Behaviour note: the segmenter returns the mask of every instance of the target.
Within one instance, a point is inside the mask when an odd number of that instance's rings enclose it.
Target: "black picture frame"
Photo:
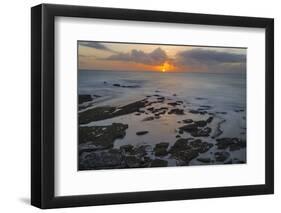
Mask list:
[[[42,4],[31,8],[31,103],[31,204],[42,209],[51,208],[70,207],[114,204],[148,202],[176,200],[206,198],[268,194],[274,193],[274,20],[269,18],[264,18],[232,16],[201,14],[155,11],[105,8],[99,7],[73,6],[46,4]],[[55,59],[54,28],[55,17],[67,17],[94,18],[106,19],[174,23],[191,24],[264,28],[266,33],[265,64],[266,103],[265,170],[265,184],[257,185],[233,186],[192,189],[185,189],[121,193],[65,196],[56,197],[54,194],[55,184],[54,155],[55,107],[54,64]]]

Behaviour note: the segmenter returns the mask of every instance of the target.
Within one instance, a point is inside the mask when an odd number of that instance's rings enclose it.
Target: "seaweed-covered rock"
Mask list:
[[[134,146],[130,144],[126,144],[128,145],[119,146],[121,147],[119,148],[122,152],[126,154],[127,153],[132,153],[134,149]]]
[[[151,163],[150,166],[153,167],[167,167],[168,166],[168,162],[165,160],[158,159],[154,159]]]
[[[204,153],[208,151],[209,149],[213,147],[213,144],[205,142],[201,142],[203,141],[199,139],[194,139],[196,140],[190,141],[190,145],[193,146],[191,147],[200,153]]]
[[[189,125],[185,125],[179,128],[179,129],[190,133],[193,132],[198,131],[198,125],[194,124],[187,124]]]
[[[126,156],[124,162],[125,160],[126,166],[127,167],[132,168],[136,168],[140,166],[141,161],[140,158],[135,157],[137,156]]]
[[[118,108],[114,107],[106,106],[97,107],[90,109],[84,111],[79,113],[79,123],[82,124],[86,124],[93,121],[97,121],[115,117],[118,116],[124,115],[137,112],[141,112],[140,108],[141,109],[149,104],[146,99],[142,99],[144,100],[137,101]]]
[[[159,143],[155,145],[154,150],[155,156],[164,156],[168,154],[167,147],[168,149],[169,143],[167,142],[161,142],[163,143]]]
[[[236,138],[220,138],[215,140],[217,141],[216,145],[218,148],[219,149],[225,149],[229,148],[230,151],[233,151],[238,150],[242,148],[245,148],[246,146],[246,142],[243,140]]]
[[[181,138],[177,140],[171,147],[169,151],[172,154],[174,154],[183,150],[187,149],[191,149],[191,146],[189,145],[189,141],[193,139],[190,138]]]
[[[101,126],[83,127],[79,126],[79,144],[86,143],[90,143],[99,147],[106,148],[112,148],[115,139],[122,138],[126,135],[126,130],[128,127],[128,125],[120,123],[112,123],[112,125],[106,126]]]
[[[206,128],[199,129],[196,131],[190,132],[190,134],[194,137],[207,137],[209,136],[211,132],[211,128],[209,127],[204,127]]]
[[[188,124],[181,127],[178,129],[189,133],[194,137],[208,137],[211,132],[211,128],[209,127],[200,128],[200,126],[199,125],[203,126],[202,125],[206,123],[204,123],[200,121],[200,123],[199,124],[197,123]]]
[[[198,155],[198,151],[192,149],[192,147],[189,143],[189,140],[193,140],[188,138],[189,139],[180,138],[182,139],[178,139],[170,149],[169,151],[174,158],[178,160],[183,162],[187,165],[192,159],[197,157]]]
[[[175,158],[180,161],[180,165],[188,165],[191,160],[195,158],[199,155],[197,151],[192,149],[187,149],[176,153],[176,155],[174,155]]]
[[[179,165],[188,165],[191,160],[197,157],[198,157],[199,153],[203,153],[208,151],[213,145],[213,144],[205,142],[201,142],[203,141],[199,139],[187,138],[181,138],[176,141],[174,145],[170,148],[169,152],[171,153],[172,157],[178,160],[179,161]]]
[[[87,153],[89,152],[85,152],[79,156],[79,170],[99,169],[104,169],[119,168],[123,168],[124,166],[122,163],[122,156],[119,150],[113,149],[111,149],[107,151],[101,151],[93,152]]]

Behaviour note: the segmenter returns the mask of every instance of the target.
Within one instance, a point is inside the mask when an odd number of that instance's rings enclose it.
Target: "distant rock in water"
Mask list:
[[[117,83],[112,85],[115,87],[119,87],[126,88],[138,88],[141,86],[137,85],[122,85]]]
[[[148,133],[148,131],[140,131],[135,133],[137,134],[135,135],[144,135]]]

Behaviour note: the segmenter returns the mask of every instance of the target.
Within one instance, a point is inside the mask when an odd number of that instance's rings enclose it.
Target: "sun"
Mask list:
[[[172,66],[172,65],[167,62],[164,62],[163,64],[159,66],[158,70],[164,73],[165,72],[167,72],[171,70]]]

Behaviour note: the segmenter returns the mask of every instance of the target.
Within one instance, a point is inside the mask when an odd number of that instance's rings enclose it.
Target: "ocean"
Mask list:
[[[183,103],[178,108],[184,110],[184,115],[179,115],[166,113],[158,119],[154,119],[148,122],[143,121],[148,115],[147,111],[140,115],[130,114],[92,122],[79,126],[105,126],[114,123],[121,123],[128,124],[129,128],[125,131],[127,136],[114,140],[114,148],[119,148],[124,145],[131,144],[135,146],[139,146],[144,144],[155,145],[162,142],[168,142],[170,147],[174,144],[177,138],[179,138],[178,129],[183,125],[181,120],[186,119],[200,120],[207,119],[210,115],[214,117],[213,122],[209,125],[212,130],[210,137],[198,137],[209,143],[216,144],[216,139],[221,138],[235,138],[246,141],[246,74],[236,73],[200,73],[178,72],[163,72],[120,71],[78,70],[78,95],[91,95],[96,98],[90,103],[84,103],[78,106],[86,106],[79,109],[80,113],[92,108],[107,106],[120,107],[145,98],[159,97],[164,97],[166,101],[153,107],[167,106],[168,101]],[[239,162],[246,162],[246,148],[229,151],[232,163]],[[220,151],[215,145],[207,152],[200,154],[201,158],[211,158],[214,165],[220,163],[216,161],[213,153]],[[189,162],[189,165],[202,165],[203,163],[194,159]],[[165,158],[168,162],[169,166],[175,166],[177,162],[166,157]],[[199,110],[204,108],[207,114],[194,113],[192,110]],[[136,132],[145,130],[150,133],[140,136],[135,134]],[[180,137],[190,137],[190,134],[184,133]],[[219,130],[220,134],[215,135]]]

